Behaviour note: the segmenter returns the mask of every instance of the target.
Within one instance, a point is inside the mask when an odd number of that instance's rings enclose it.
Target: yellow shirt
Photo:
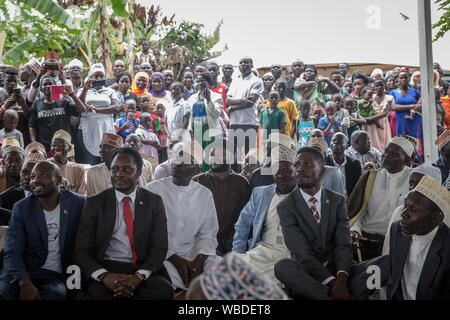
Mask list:
[[[285,100],[279,101],[277,105],[277,107],[285,111],[286,118],[286,122],[285,133],[286,135],[290,136],[292,129],[292,120],[299,116],[296,106],[293,100],[289,99],[290,98],[285,98]],[[271,107],[270,106],[270,102],[267,102],[266,107],[267,108]]]

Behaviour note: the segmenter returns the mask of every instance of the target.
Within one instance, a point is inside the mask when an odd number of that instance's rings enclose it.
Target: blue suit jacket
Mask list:
[[[267,186],[255,187],[252,192],[251,198],[241,212],[239,217],[235,225],[235,234],[233,240],[233,245],[232,250],[241,253],[243,253],[254,248],[256,244],[260,241],[262,228],[263,228],[264,220],[266,216],[276,188],[276,184],[272,184]],[[248,240],[249,233],[253,226],[252,238]]]
[[[11,283],[23,277],[27,277],[31,279],[38,278],[42,267],[45,263],[48,252],[48,237],[47,226],[44,213],[37,198],[33,195],[21,200],[14,205],[8,229],[6,235],[4,250],[5,255],[4,260],[5,275]],[[84,206],[85,198],[79,195],[61,188],[60,191],[60,233],[59,237],[61,254],[61,263],[63,275],[72,261],[78,224]]]

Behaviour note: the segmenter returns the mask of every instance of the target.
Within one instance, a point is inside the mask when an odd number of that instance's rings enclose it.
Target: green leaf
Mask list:
[[[56,3],[52,0],[20,0],[17,2],[21,2],[33,8],[57,24],[68,28],[69,29],[80,29],[80,27],[75,19],[63,8]]]
[[[25,56],[25,52],[33,48],[33,42],[31,39],[27,39],[11,49],[4,55],[2,56],[1,60],[12,65],[17,65],[20,61],[23,56]]]
[[[114,16],[127,17],[130,15],[128,11],[127,10],[127,1],[125,0],[111,0],[112,5],[113,13]]]

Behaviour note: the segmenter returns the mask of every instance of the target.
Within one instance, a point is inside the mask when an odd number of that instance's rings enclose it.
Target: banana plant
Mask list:
[[[33,48],[33,40],[29,39],[23,41],[8,51],[6,54],[2,56],[0,60],[1,60],[11,65],[17,65],[20,61],[22,57],[24,57],[26,51],[28,51]]]

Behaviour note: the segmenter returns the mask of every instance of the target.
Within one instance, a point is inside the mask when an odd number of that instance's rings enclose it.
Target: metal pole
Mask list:
[[[420,63],[421,85],[422,107],[423,135],[423,142],[424,158],[425,162],[430,163],[438,159],[438,153],[437,148],[434,142],[437,136],[436,115],[433,66],[432,56],[431,7],[430,0],[417,0],[418,10],[419,43]]]

